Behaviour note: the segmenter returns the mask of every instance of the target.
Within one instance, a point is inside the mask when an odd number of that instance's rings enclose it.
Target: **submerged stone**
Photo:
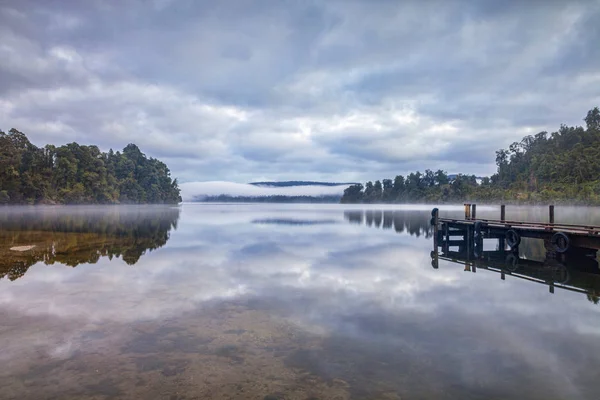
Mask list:
[[[37,246],[33,245],[29,245],[27,246],[15,246],[10,248],[11,251],[17,251],[22,252],[31,250]]]

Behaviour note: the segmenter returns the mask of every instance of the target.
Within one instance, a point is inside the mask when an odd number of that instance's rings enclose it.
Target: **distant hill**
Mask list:
[[[357,184],[353,182],[336,183],[330,182],[303,181],[275,181],[273,182],[253,182],[249,184],[257,186],[280,187],[303,186],[331,186],[350,185]]]

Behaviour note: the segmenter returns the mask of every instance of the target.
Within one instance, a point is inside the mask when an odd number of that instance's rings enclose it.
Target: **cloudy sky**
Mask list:
[[[556,130],[561,123],[580,126],[588,109],[600,104],[600,1],[591,1],[355,1],[296,1],[88,0],[0,0],[0,129],[14,127],[26,133],[36,145],[68,143],[97,144],[103,149],[124,147],[129,142],[137,143],[146,154],[164,160],[181,182],[216,180],[235,181],[306,179],[340,181],[376,179],[425,168],[480,174],[494,173],[494,151],[527,134]]]

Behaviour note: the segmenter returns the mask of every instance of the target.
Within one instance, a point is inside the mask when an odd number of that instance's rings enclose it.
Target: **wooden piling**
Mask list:
[[[470,226],[467,226],[464,238],[466,243],[466,249],[467,259],[469,260],[471,256],[472,252],[473,242],[473,235]]]
[[[438,249],[439,219],[439,210],[435,207],[432,212],[433,225],[434,229],[434,251],[437,255]]]
[[[471,204],[469,203],[465,203],[464,206],[465,216],[465,220],[469,220],[470,218]]]
[[[472,206],[471,218],[475,220],[476,218],[476,204],[472,204],[471,208]]]
[[[549,205],[549,222],[550,224],[554,224],[554,205]]]
[[[445,238],[444,245],[444,250],[443,248],[444,253],[448,253],[449,251],[449,243],[450,239],[449,230],[449,226],[448,224],[444,224],[444,234]]]
[[[501,206],[500,219],[501,222],[505,222],[506,220],[506,207],[503,203]],[[506,246],[504,237],[500,237],[499,240],[499,249],[504,250],[505,250]]]

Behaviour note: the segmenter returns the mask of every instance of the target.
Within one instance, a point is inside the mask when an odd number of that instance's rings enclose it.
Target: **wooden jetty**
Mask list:
[[[533,238],[543,240],[547,250],[561,254],[569,252],[584,252],[588,255],[595,255],[600,248],[600,226],[564,224],[554,223],[554,206],[550,204],[548,222],[531,222],[506,220],[506,205],[501,205],[500,219],[476,219],[476,204],[465,204],[465,219],[441,218],[437,208],[433,208],[431,223],[434,228],[434,248],[436,252],[439,246],[452,246],[466,243],[466,247],[473,247],[475,255],[481,252],[483,239],[499,239],[501,249],[509,248],[517,251],[522,238]]]
[[[439,269],[439,259],[464,265],[464,271],[475,273],[479,269],[498,273],[503,281],[509,276],[546,285],[552,294],[556,288],[587,294],[589,299],[600,302],[600,270],[597,259],[597,252],[600,247],[600,227],[587,225],[558,224],[554,222],[554,206],[549,206],[548,222],[530,222],[506,220],[506,207],[501,205],[500,219],[476,219],[476,204],[465,204],[465,219],[440,218],[438,209],[433,209],[431,223],[434,228],[434,248],[431,254],[433,269]],[[519,247],[522,238],[531,238],[543,240],[545,248],[545,260],[539,261],[520,256]],[[483,243],[485,239],[498,240],[494,250],[484,250]]]

